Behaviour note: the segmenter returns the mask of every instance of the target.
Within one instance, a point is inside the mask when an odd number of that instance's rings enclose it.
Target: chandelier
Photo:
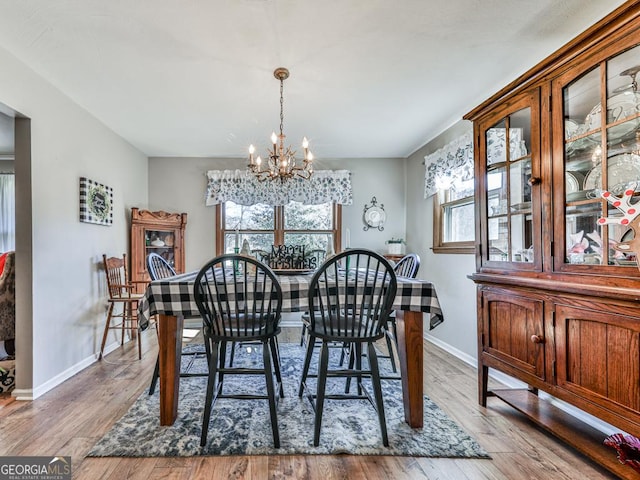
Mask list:
[[[285,136],[283,130],[283,123],[284,119],[283,110],[283,81],[289,77],[289,71],[285,68],[280,67],[274,71],[274,77],[280,81],[280,132],[278,136],[274,131],[271,136],[272,149],[268,149],[268,159],[265,163],[260,156],[254,159],[255,148],[251,144],[249,148],[249,161],[248,168],[257,178],[260,181],[280,179],[283,182],[294,177],[299,177],[305,179],[309,179],[313,173],[313,165],[312,167],[313,156],[308,148],[309,144],[306,137],[303,138],[302,146],[304,155],[302,165],[296,164],[296,151],[291,150],[290,146],[284,147]]]

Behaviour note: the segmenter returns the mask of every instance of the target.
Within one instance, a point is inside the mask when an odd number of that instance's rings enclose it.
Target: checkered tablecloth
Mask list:
[[[193,293],[195,278],[198,272],[191,272],[166,279],[151,282],[148,286],[144,296],[139,303],[139,318],[141,326],[145,328],[151,315],[160,314],[189,317],[199,316],[198,310]],[[397,291],[393,307],[397,310],[420,311],[430,314],[430,330],[444,321],[434,286],[430,281],[397,277]],[[281,275],[278,277],[283,293],[283,299],[282,312],[289,312],[304,311],[308,309],[308,285],[313,275]]]

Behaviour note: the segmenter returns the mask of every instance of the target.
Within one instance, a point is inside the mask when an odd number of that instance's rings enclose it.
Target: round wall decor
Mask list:
[[[370,228],[376,228],[380,231],[384,230],[383,226],[386,220],[386,214],[383,204],[377,204],[377,200],[375,196],[371,199],[371,204],[365,204],[363,214],[363,219],[364,225],[363,230],[367,231]]]

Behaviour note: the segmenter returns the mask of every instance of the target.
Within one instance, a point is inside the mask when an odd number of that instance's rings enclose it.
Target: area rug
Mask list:
[[[389,447],[383,446],[376,412],[366,400],[325,400],[320,446],[313,447],[314,412],[309,400],[298,398],[297,393],[305,349],[295,344],[281,344],[280,348],[285,398],[278,403],[278,416],[281,444],[279,449],[274,449],[267,400],[247,400],[219,399],[213,409],[206,447],[199,447],[206,379],[202,377],[181,377],[178,417],[173,426],[159,426],[159,393],[149,396],[145,390],[130,409],[92,449],[87,456],[167,457],[180,456],[311,454],[394,455],[425,457],[473,458],[491,458],[482,448],[435,404],[428,397],[424,397],[424,428],[413,429],[404,421],[401,382],[397,380],[383,380],[383,393],[389,441]],[[235,377],[225,376],[225,393],[238,392],[254,393],[256,388],[264,389],[264,377]],[[261,347],[243,346],[236,349],[235,364],[254,364],[262,358]],[[344,379],[329,379],[327,391],[344,391]],[[206,371],[206,364],[203,358],[198,358],[191,367],[191,372]],[[380,359],[382,374],[390,374],[389,360]],[[334,351],[331,356],[331,362],[337,362],[339,355]],[[313,354],[312,365],[317,365],[317,354]]]

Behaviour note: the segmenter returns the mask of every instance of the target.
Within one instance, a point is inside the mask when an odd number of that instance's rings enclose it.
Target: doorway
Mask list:
[[[16,202],[15,187],[15,121],[13,117],[0,112],[0,380],[0,404],[4,404],[11,400],[11,392],[15,387],[16,362],[15,357],[15,333],[16,327],[15,304],[15,206]]]

